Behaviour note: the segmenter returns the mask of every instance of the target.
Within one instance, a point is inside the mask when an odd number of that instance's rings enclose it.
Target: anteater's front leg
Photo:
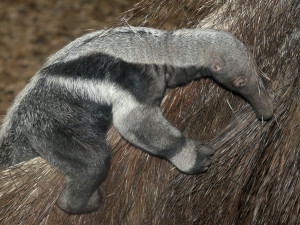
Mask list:
[[[196,141],[185,138],[181,132],[170,124],[163,116],[160,107],[154,107],[138,104],[134,105],[122,103],[113,110],[113,124],[123,137],[133,144],[154,155],[166,158],[168,160],[179,170],[185,173],[192,174],[205,171],[211,163],[211,157],[214,151],[211,148]]]

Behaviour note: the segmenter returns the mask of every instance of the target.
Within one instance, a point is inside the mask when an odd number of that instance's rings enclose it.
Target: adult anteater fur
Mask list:
[[[210,80],[201,80],[168,92],[163,101],[164,114],[168,120],[190,138],[208,141],[217,149],[212,167],[203,175],[187,176],[174,170],[172,165],[155,157],[151,157],[129,145],[111,128],[107,138],[113,150],[112,164],[109,177],[101,186],[105,198],[100,210],[88,215],[72,216],[57,210],[54,203],[62,188],[62,175],[55,171],[38,158],[19,166],[1,172],[1,216],[3,223],[18,224],[22,223],[49,224],[167,224],[298,224],[300,212],[299,203],[299,117],[300,113],[299,102],[299,1],[231,1],[211,3],[211,1],[181,1],[178,6],[178,1],[143,1],[125,16],[126,23],[159,27],[165,20],[164,27],[175,28],[195,26],[221,28],[234,33],[249,46],[253,46],[253,53],[261,71],[265,74],[267,87],[274,99],[274,115],[272,121],[263,124],[256,120],[250,107],[242,100],[217,87]]]

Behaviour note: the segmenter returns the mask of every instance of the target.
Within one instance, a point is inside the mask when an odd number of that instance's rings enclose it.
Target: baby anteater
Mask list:
[[[211,157],[214,152],[210,147],[194,140],[188,139],[165,119],[160,108],[160,104],[167,88],[173,88],[203,77],[211,78],[224,87],[243,96],[252,106],[258,118],[264,120],[270,119],[274,110],[260,78],[256,65],[243,43],[227,32],[209,29],[185,29],[173,31],[166,31],[149,28],[128,26],[93,32],[75,40],[49,58],[45,64],[36,74],[16,98],[4,121],[0,135],[0,167],[8,167],[39,155],[65,174],[65,187],[57,202],[59,207],[68,213],[84,213],[97,209],[101,201],[101,195],[98,189],[101,182],[106,178],[110,163],[111,154],[106,141],[106,134],[111,122],[123,137],[131,143],[151,154],[167,159],[179,170],[190,175],[205,171],[211,163]]]

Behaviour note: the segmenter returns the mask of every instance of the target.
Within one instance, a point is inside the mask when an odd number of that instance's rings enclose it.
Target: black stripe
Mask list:
[[[96,53],[65,62],[55,63],[42,69],[41,72],[44,76],[59,76],[71,78],[77,78],[99,81],[107,80],[115,84],[134,95],[139,102],[153,102],[158,103],[164,95],[165,86],[160,84],[164,81],[164,76],[163,71],[159,66],[152,64],[139,64],[129,63],[117,58],[101,53]]]
[[[42,68],[41,73],[48,76],[54,75],[57,76],[57,75],[65,77],[89,79],[93,79],[102,80],[110,69],[118,64],[120,60],[102,53],[93,54],[89,55],[65,62],[61,62],[55,63],[46,67]]]

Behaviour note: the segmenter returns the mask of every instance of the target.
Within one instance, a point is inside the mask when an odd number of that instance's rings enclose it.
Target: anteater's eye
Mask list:
[[[243,87],[247,84],[248,80],[248,78],[242,75],[238,75],[235,79],[234,77],[233,84],[234,86],[239,88]]]

